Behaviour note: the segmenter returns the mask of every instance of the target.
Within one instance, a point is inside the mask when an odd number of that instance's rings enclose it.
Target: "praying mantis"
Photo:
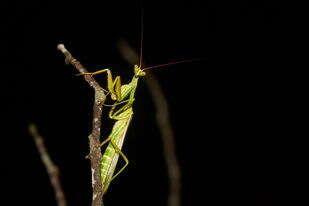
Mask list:
[[[101,70],[91,73],[82,73],[82,75],[92,75],[92,76],[103,73],[107,73],[107,87],[111,97],[116,103],[113,104],[109,113],[110,118],[116,121],[108,138],[101,143],[101,147],[102,146],[109,143],[102,157],[101,162],[101,176],[103,188],[103,193],[105,194],[112,180],[120,174],[128,165],[129,161],[126,157],[121,150],[126,134],[127,130],[132,119],[133,113],[132,106],[135,100],[135,94],[139,79],[146,75],[145,69],[146,70],[153,68],[160,67],[184,62],[193,61],[191,60],[186,60],[182,61],[174,62],[171,63],[154,66],[142,69],[141,63],[140,61],[140,66],[134,64],[134,75],[131,81],[127,84],[121,85],[121,79],[119,75],[113,80],[112,74],[109,69],[105,69]],[[119,154],[124,160],[125,164],[114,176],[115,169],[119,158]],[[123,104],[116,112],[115,110],[117,106]]]
[[[121,85],[121,81],[120,76],[117,76],[114,81],[110,70],[108,69],[101,70],[93,73],[83,73],[83,75],[95,75],[106,72],[107,74],[107,87],[111,97],[111,99],[116,101],[116,103],[112,105],[112,107],[109,113],[110,118],[116,121],[108,138],[101,143],[101,147],[107,143],[109,143],[102,157],[101,162],[101,176],[103,188],[103,194],[107,191],[111,181],[117,176],[125,169],[129,162],[126,156],[122,152],[121,150],[126,133],[132,118],[133,112],[132,107],[134,100],[135,92],[137,87],[138,81],[140,77],[145,76],[145,72],[141,68],[140,66],[134,65],[134,75],[130,83]],[[117,163],[119,158],[119,154],[124,160],[126,164],[113,176],[115,169]],[[116,107],[121,104],[125,104],[116,111],[115,112]]]
[[[196,61],[197,59],[186,60],[168,63],[149,67],[145,68],[142,68],[142,54],[143,32],[143,24],[142,22],[141,33],[141,44],[139,61],[139,65],[134,65],[134,75],[132,79],[129,83],[121,85],[121,76],[116,76],[114,80],[110,69],[105,69],[101,70],[91,73],[82,73],[79,75],[90,75],[92,76],[104,73],[108,74],[107,75],[107,88],[111,98],[115,103],[111,105],[111,109],[109,113],[109,118],[115,120],[115,122],[111,132],[107,139],[104,140],[101,144],[101,146],[108,144],[102,156],[101,163],[101,179],[103,188],[103,194],[106,193],[112,180],[118,176],[127,166],[129,162],[128,158],[121,151],[126,134],[128,128],[132,119],[133,113],[132,107],[135,100],[135,93],[137,88],[138,82],[140,78],[145,76],[146,74],[145,70],[181,63],[188,62]],[[114,175],[119,156],[121,156],[125,162],[125,165]],[[119,108],[116,108],[120,105],[123,105]]]

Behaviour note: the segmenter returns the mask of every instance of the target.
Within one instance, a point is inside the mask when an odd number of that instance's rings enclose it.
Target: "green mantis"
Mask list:
[[[108,69],[101,70],[93,73],[82,73],[85,75],[96,75],[102,73],[107,73],[107,87],[111,97],[116,103],[112,105],[109,115],[110,118],[116,120],[116,121],[108,138],[102,142],[102,146],[109,143],[102,157],[101,164],[101,174],[103,189],[104,194],[109,186],[111,181],[117,176],[125,169],[129,162],[126,156],[122,152],[121,150],[127,130],[131,121],[133,113],[132,106],[135,99],[134,98],[139,78],[145,76],[145,72],[141,68],[140,66],[134,65],[134,75],[130,83],[121,85],[121,79],[118,75],[113,81],[112,72]],[[119,154],[124,159],[125,165],[114,175],[115,168],[119,158]],[[125,104],[120,108],[115,111],[116,107],[121,104]]]
[[[143,39],[141,39],[141,55],[139,59],[140,61],[139,66],[134,64],[134,75],[131,81],[127,84],[121,85],[121,79],[119,75],[113,79],[111,71],[107,69],[100,70],[92,73],[83,73],[83,75],[95,75],[105,73],[107,74],[107,88],[112,100],[116,101],[111,107],[111,109],[109,113],[109,117],[115,121],[114,125],[110,134],[106,140],[101,143],[102,146],[108,143],[105,151],[103,154],[101,161],[101,177],[103,188],[103,193],[105,194],[112,180],[120,174],[127,166],[129,162],[126,156],[121,151],[126,134],[127,130],[132,119],[133,113],[132,106],[135,100],[135,94],[139,79],[146,75],[145,70],[179,63],[197,61],[195,60],[187,60],[181,61],[158,65],[142,69],[142,45]],[[119,157],[120,156],[125,160],[125,165],[114,175],[114,174]],[[141,37],[143,38],[143,27],[141,28],[142,33]]]
[[[101,164],[101,174],[103,189],[103,191],[105,194],[112,180],[120,174],[127,166],[129,162],[127,158],[121,150],[125,137],[128,128],[131,121],[133,115],[133,111],[132,106],[135,100],[135,94],[138,83],[140,77],[146,76],[145,70],[153,68],[160,67],[180,63],[192,61],[193,60],[186,60],[164,64],[159,65],[141,69],[141,66],[134,65],[134,75],[131,81],[127,84],[121,85],[121,79],[118,75],[113,81],[112,73],[109,69],[105,69],[92,73],[83,73],[83,75],[95,75],[103,73],[107,73],[107,87],[110,94],[112,100],[116,101],[111,107],[109,114],[110,118],[116,121],[108,138],[101,143],[102,146],[108,143],[108,145],[102,157]],[[119,154],[124,160],[125,164],[114,176],[115,169],[119,158]],[[117,106],[122,105],[117,111],[115,111]]]

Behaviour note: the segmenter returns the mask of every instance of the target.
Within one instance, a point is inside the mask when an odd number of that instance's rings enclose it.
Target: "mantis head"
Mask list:
[[[140,66],[136,65],[134,65],[134,70],[135,76],[140,77],[147,75],[146,74],[141,68]]]

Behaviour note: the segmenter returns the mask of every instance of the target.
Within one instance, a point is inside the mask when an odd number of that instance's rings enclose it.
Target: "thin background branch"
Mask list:
[[[93,191],[92,202],[92,206],[103,206],[103,194],[101,178],[100,171],[100,162],[102,157],[101,150],[100,141],[102,112],[104,101],[105,103],[106,96],[103,89],[95,80],[91,75],[83,75],[86,82],[94,89],[95,95],[94,99],[93,112],[92,131],[89,136],[89,145],[90,151],[89,156],[91,164],[92,184]],[[63,44],[59,44],[57,48],[64,54],[66,64],[70,64],[76,68],[80,73],[84,73],[88,72],[85,67],[83,67],[81,63],[74,58],[71,54],[65,47]]]
[[[33,138],[37,148],[40,154],[41,159],[47,171],[52,187],[53,187],[55,196],[57,203],[58,206],[67,206],[66,198],[65,197],[59,176],[59,168],[55,165],[51,159],[45,146],[43,137],[40,135],[35,124],[30,124],[28,129],[30,134]]]
[[[145,76],[146,81],[157,111],[156,116],[158,126],[161,132],[164,150],[164,154],[168,171],[169,182],[170,184],[168,202],[168,206],[180,206],[181,202],[181,176],[180,169],[176,154],[175,147],[175,139],[173,130],[170,122],[169,115],[168,104],[159,83],[157,79],[153,74],[147,73],[146,78]],[[120,40],[117,44],[117,46],[124,59],[131,64],[137,64],[139,61],[139,57],[135,51],[129,46],[128,42],[124,40]]]

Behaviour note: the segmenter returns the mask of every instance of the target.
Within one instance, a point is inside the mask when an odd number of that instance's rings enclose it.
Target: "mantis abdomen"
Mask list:
[[[110,141],[102,157],[101,162],[101,176],[103,185],[103,189],[104,193],[105,193],[112,179],[118,175],[122,170],[122,169],[113,177],[116,165],[118,161],[119,155],[123,155],[121,151],[121,150],[126,133],[133,114],[132,110],[132,106],[119,115],[120,119],[122,117],[126,117],[126,118],[119,120],[116,121],[114,125],[111,133],[109,137]]]

